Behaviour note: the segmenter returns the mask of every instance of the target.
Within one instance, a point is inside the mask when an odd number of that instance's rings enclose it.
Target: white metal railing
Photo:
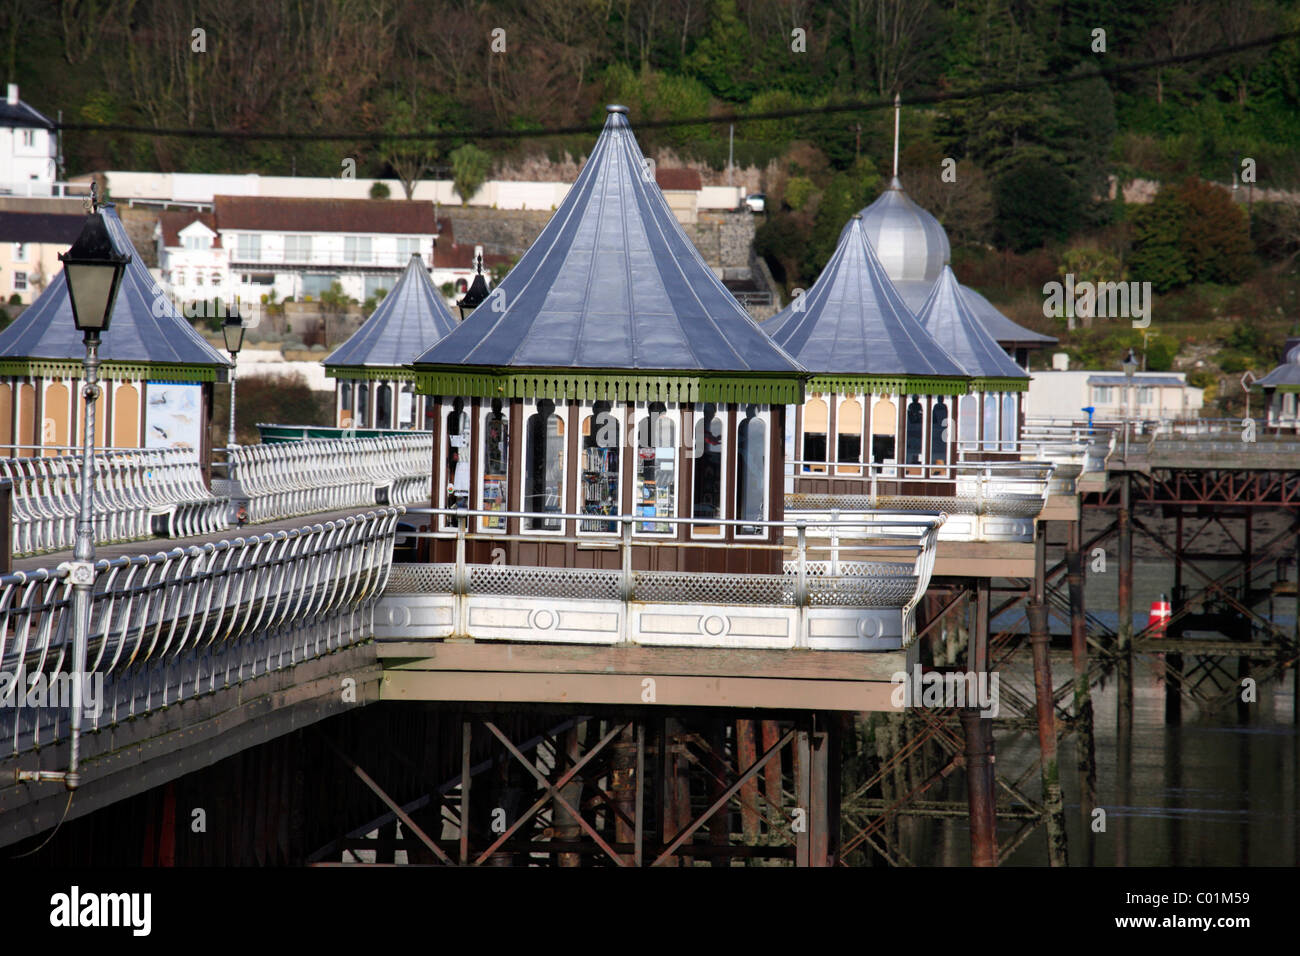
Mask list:
[[[1055,465],[1049,461],[960,461],[950,464],[888,464],[802,460],[787,460],[787,479],[819,479],[850,483],[854,490],[849,493],[786,493],[786,511],[867,508],[939,510],[949,514],[1010,514],[1032,517],[1041,509]],[[899,485],[911,486],[903,493]]]
[[[357,516],[298,529],[97,562],[83,688],[83,730],[94,730],[318,656],[371,636],[373,606],[390,573],[394,530],[401,508],[383,508]],[[0,576],[0,673],[18,678],[0,700],[0,733],[11,739],[14,754],[66,737],[72,669],[72,586],[67,562],[55,567]],[[33,705],[30,688],[42,687],[45,706]]]
[[[188,536],[222,531],[227,525],[228,499],[212,495],[207,489],[197,455],[188,449],[106,449],[94,450],[94,535],[100,543],[131,541],[151,536],[154,517],[164,516],[168,535]],[[14,554],[24,555],[69,549],[74,543],[81,482],[81,459],[75,454],[42,455],[0,459],[0,475],[12,482],[11,500]]]
[[[247,498],[248,519],[255,522],[332,510],[386,504],[398,505],[431,500],[432,433],[421,432],[372,438],[318,439],[270,444],[236,446],[226,449],[229,478],[233,481],[231,497]]]
[[[791,518],[781,521],[655,517],[654,522],[680,528],[729,528],[763,536],[753,541],[732,542],[687,536],[687,540],[634,536],[634,527],[646,519],[638,515],[601,516],[619,529],[617,538],[601,544],[586,536],[511,534],[470,530],[470,519],[486,518],[583,522],[592,518],[587,514],[412,508],[407,514],[454,519],[454,531],[402,532],[405,537],[455,539],[455,557],[450,565],[396,565],[389,592],[441,592],[458,596],[512,597],[616,601],[624,605],[665,604],[759,605],[774,608],[898,608],[910,626],[912,612],[928,587],[935,560],[937,534],[947,517],[940,512],[880,511],[837,518]],[[536,543],[540,540],[619,552],[618,569],[472,564],[467,559],[467,546],[478,540],[498,548],[511,541]],[[773,552],[777,573],[739,573],[639,570],[634,567],[634,554],[645,549],[659,551],[684,549],[733,551]],[[453,633],[470,634],[465,602],[458,602]]]

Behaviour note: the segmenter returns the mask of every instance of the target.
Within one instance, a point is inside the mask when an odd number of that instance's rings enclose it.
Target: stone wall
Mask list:
[[[517,258],[532,244],[552,215],[550,210],[497,210],[473,207],[445,207],[439,210],[439,216],[450,220],[455,241],[460,246],[483,245],[485,254],[508,255]]]
[[[755,227],[753,214],[749,212],[726,212],[700,211],[697,224],[682,226],[686,233],[708,264],[715,269],[749,270]]]

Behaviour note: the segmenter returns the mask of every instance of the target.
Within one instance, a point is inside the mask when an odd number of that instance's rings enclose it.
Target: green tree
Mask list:
[[[471,143],[466,143],[450,153],[455,190],[464,203],[474,196],[486,180],[491,167],[491,156]]]
[[[1018,253],[1042,246],[1046,241],[1063,239],[1077,226],[1078,199],[1075,185],[1057,165],[1044,157],[1032,155],[1003,169],[993,183],[995,211],[995,236],[1001,244]]]
[[[752,64],[750,57],[752,42],[749,32],[739,16],[735,0],[715,0],[711,7],[709,32],[698,44],[687,60],[688,69],[697,77],[719,98],[736,103],[746,102],[753,93],[753,86],[750,81]]]
[[[1189,179],[1177,186],[1164,186],[1152,201],[1131,216],[1132,250],[1128,264],[1136,280],[1151,281],[1155,290],[1163,292],[1194,282],[1237,284],[1250,275],[1254,266],[1248,222],[1244,214],[1232,201],[1226,190],[1196,179]]]

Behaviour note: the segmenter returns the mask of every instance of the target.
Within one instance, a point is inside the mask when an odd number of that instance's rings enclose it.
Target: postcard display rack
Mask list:
[[[583,514],[614,516],[619,513],[618,489],[619,485],[619,448],[600,447],[588,437],[583,452],[582,494],[583,494]],[[582,524],[582,531],[612,533],[618,531],[616,522],[610,521],[584,520]]]
[[[672,517],[676,478],[675,459],[675,448],[671,446],[662,447],[642,447],[638,449],[639,480],[638,485],[638,499],[634,504],[640,517]],[[670,533],[673,529],[670,523],[642,521],[637,530],[654,533]]]

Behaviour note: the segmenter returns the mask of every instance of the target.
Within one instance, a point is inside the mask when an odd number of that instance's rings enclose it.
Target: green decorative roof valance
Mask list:
[[[833,375],[815,375],[807,382],[807,392],[842,394],[875,393],[946,395],[964,395],[971,391],[969,379],[949,377],[858,375],[837,374]]]
[[[687,375],[610,371],[540,370],[524,372],[513,370],[487,370],[480,372],[420,369],[412,373],[420,394],[463,397],[548,398],[555,400],[638,402],[692,402],[707,401],[780,405],[802,402],[803,386],[799,378],[787,375],[765,376],[750,374]]]
[[[186,382],[225,382],[228,378],[228,370],[223,367],[207,365],[185,365],[162,363],[105,362],[100,365],[98,374],[101,379],[121,379]],[[84,363],[75,360],[28,358],[0,360],[0,377],[70,378],[79,379],[84,375]]]

